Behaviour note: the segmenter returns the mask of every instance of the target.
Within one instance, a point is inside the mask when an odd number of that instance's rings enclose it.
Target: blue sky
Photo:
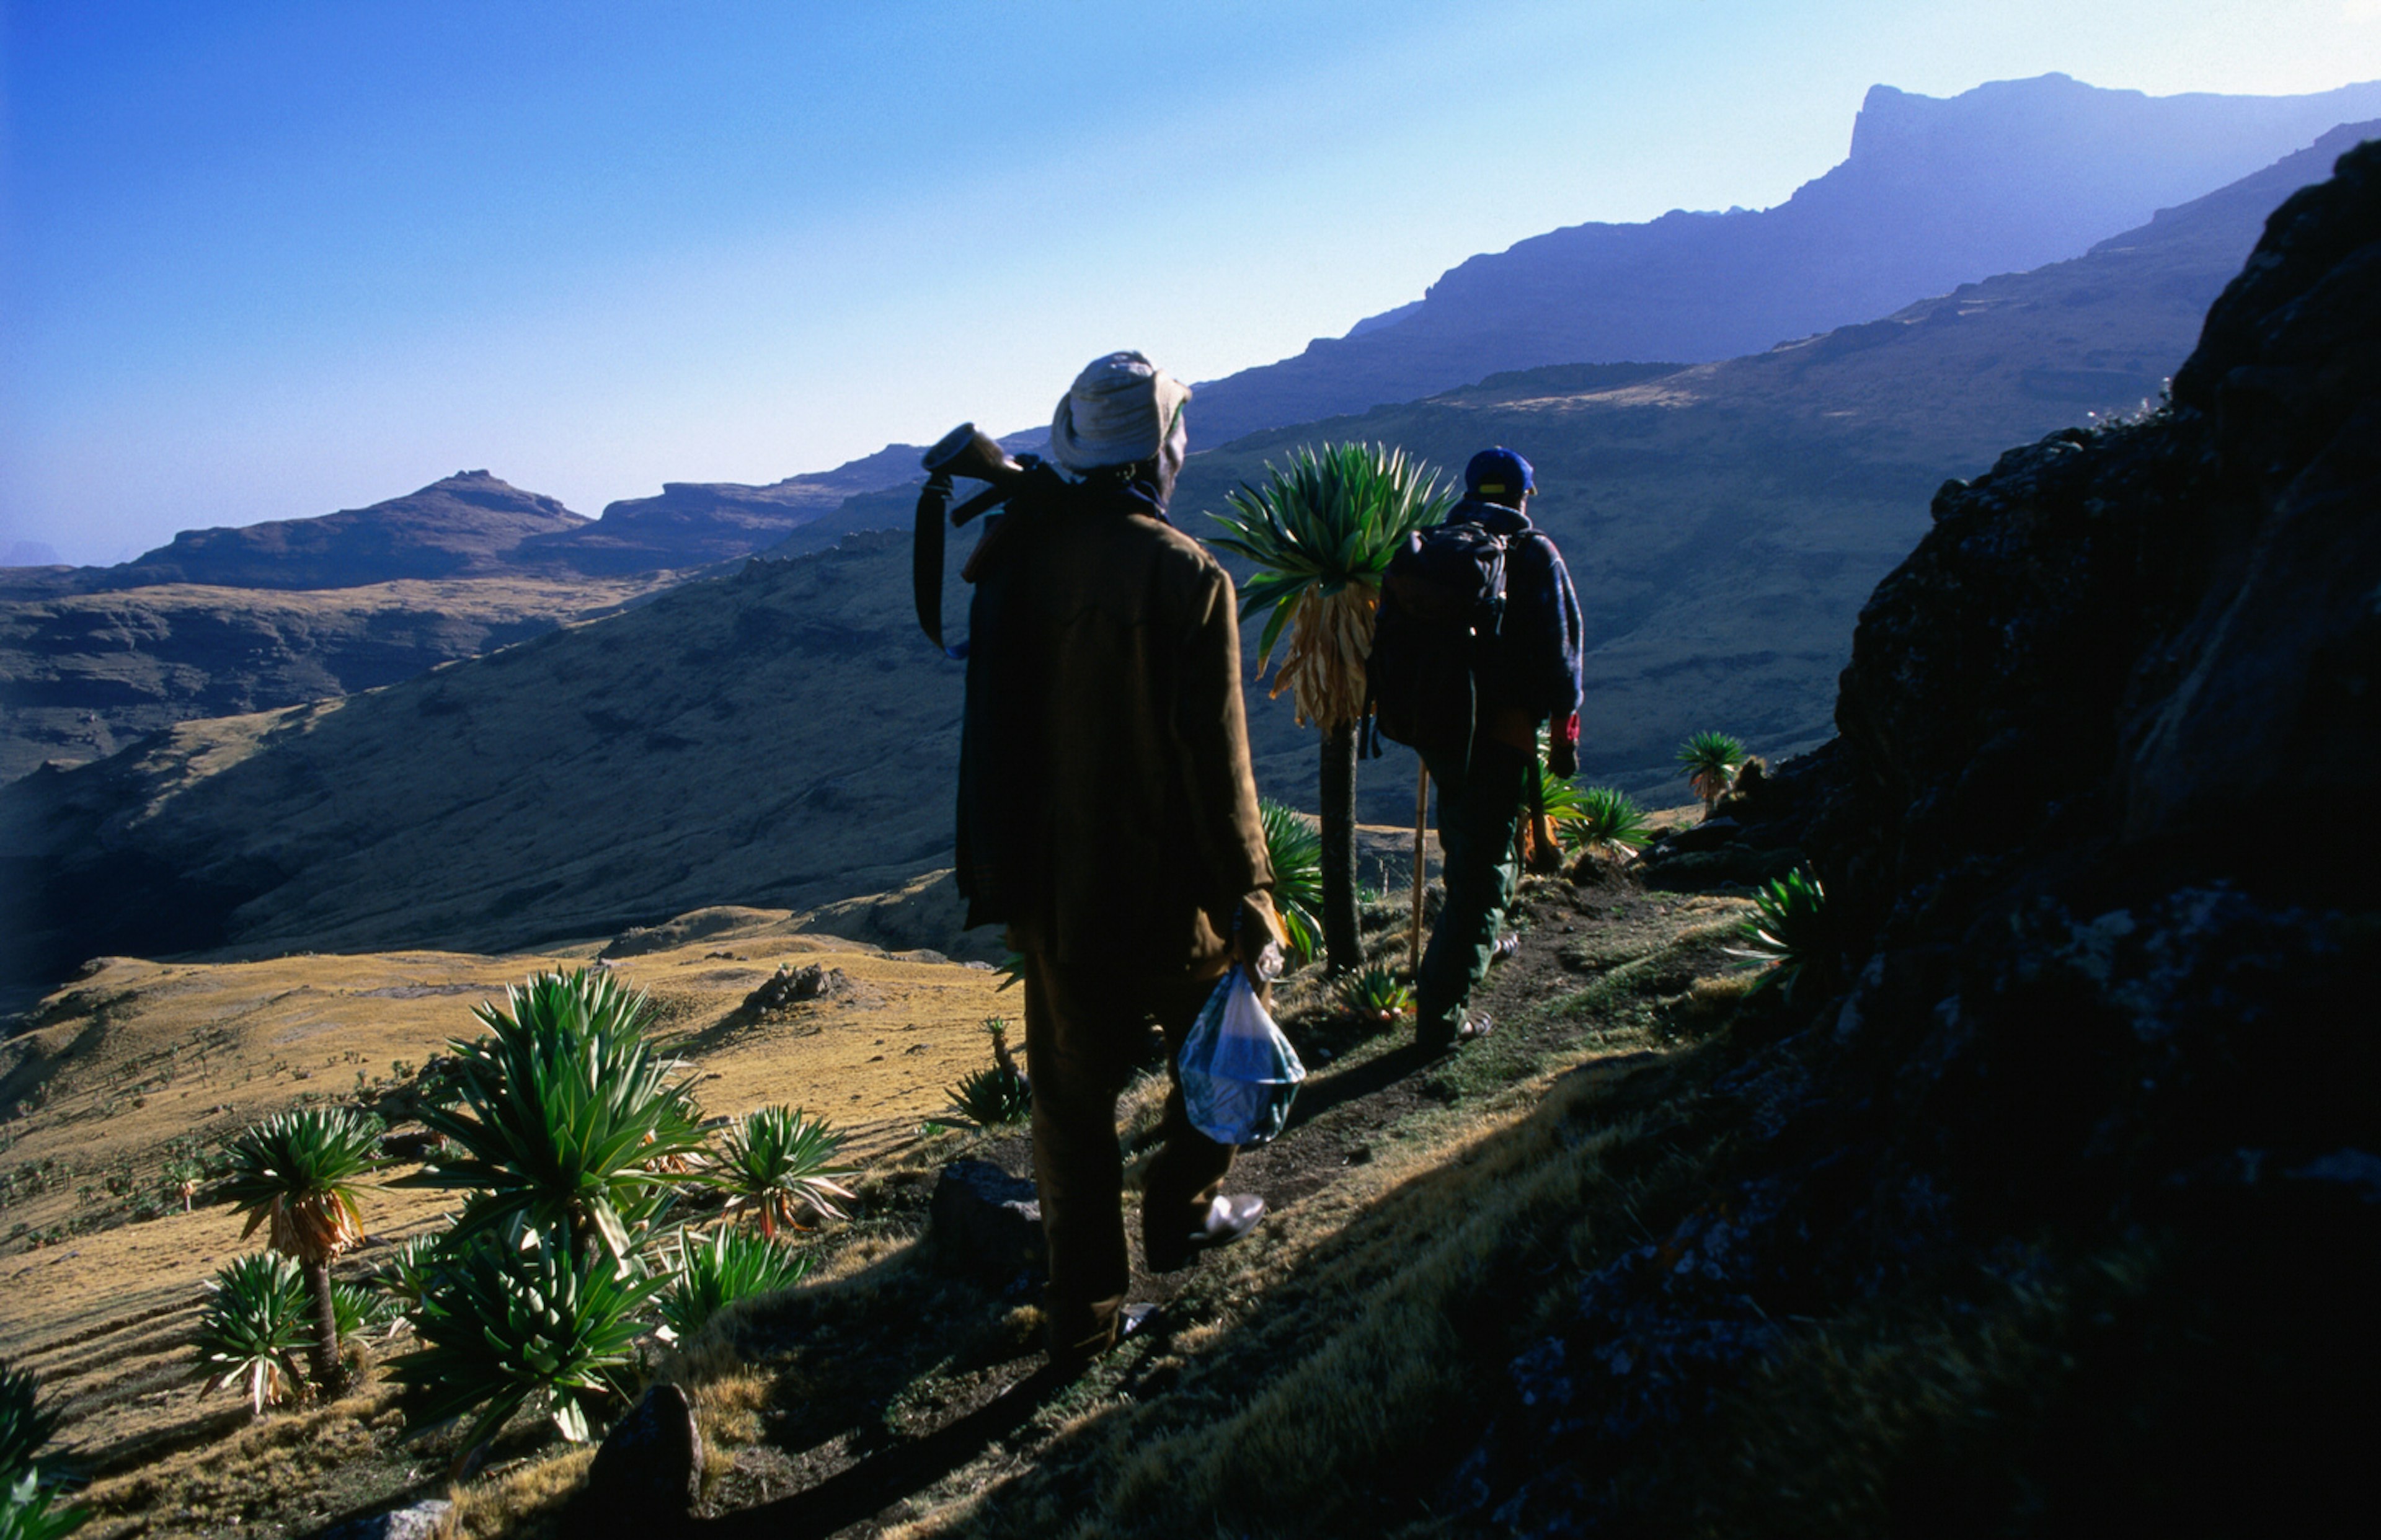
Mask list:
[[[1269,361],[1411,298],[1461,258],[1564,224],[1776,202],[1842,157],[1862,95],[1875,82],[1937,96],[2045,70],[2145,92],[2312,92],[2381,76],[2381,0],[1923,4],[1911,0],[1248,4],[442,4],[0,0],[0,542],[46,540],[71,561],[116,561],[186,528],[330,512],[479,466],[590,513],[672,480],[769,482],[977,419],[1004,431],[1037,422],[1085,358],[1135,345],[1191,380]]]

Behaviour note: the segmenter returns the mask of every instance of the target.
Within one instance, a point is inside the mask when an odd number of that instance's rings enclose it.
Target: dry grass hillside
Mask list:
[[[1522,1241],[1639,1132],[1645,1069],[1698,1050],[1742,992],[1721,945],[1736,934],[1742,900],[1535,881],[1519,916],[1530,941],[1491,981],[1503,1033],[1451,1064],[1413,1060],[1401,1033],[1349,1019],[1313,973],[1286,982],[1279,1005],[1314,1072],[1289,1135],[1242,1161],[1241,1180],[1272,1195],[1277,1212],[1257,1242],[1177,1277],[1137,1279],[1136,1294],[1163,1303],[1162,1328],[1071,1388],[1040,1380],[1028,1302],[937,1271],[920,1239],[934,1170],[965,1155],[1023,1169],[1020,1136],[924,1130],[959,1075],[986,1062],[981,1019],[1017,1011],[994,972],[824,936],[783,911],[712,910],[599,942],[502,958],[427,951],[204,965],[106,959],[43,1006],[35,1033],[14,1042],[0,1093],[28,1108],[6,1127],[0,1357],[37,1371],[60,1401],[99,1535],[299,1536],[401,1502],[451,1496],[456,1534],[549,1534],[587,1464],[537,1419],[519,1419],[477,1480],[449,1488],[450,1439],[405,1440],[397,1391],[373,1369],[342,1399],[252,1417],[233,1394],[201,1395],[189,1346],[203,1279],[244,1245],[227,1210],[180,1211],[164,1167],[272,1111],[313,1101],[385,1100],[448,1037],[471,1032],[469,1006],[537,967],[580,964],[600,951],[658,1002],[658,1041],[686,1063],[708,1115],[783,1100],[833,1115],[861,1166],[853,1218],[810,1241],[824,1260],[810,1284],[740,1308],[675,1355],[649,1344],[646,1370],[692,1386],[714,1451],[703,1526],[759,1534],[923,1523],[921,1532],[1044,1533],[1057,1510],[1121,1528],[1151,1475],[1125,1455],[1163,1421],[1168,1485],[1199,1512],[1239,1512],[1246,1502],[1203,1472],[1227,1444],[1300,1461],[1324,1438],[1341,1517],[1381,1509],[1346,1482],[1430,1421],[1438,1380],[1409,1372],[1406,1336],[1469,1297],[1481,1258]],[[440,1211],[435,1195],[376,1191],[365,1204],[371,1240],[340,1271],[360,1277]],[[782,962],[842,969],[849,994],[758,1019],[738,1004]],[[1537,1171],[1582,1100],[1622,1118],[1614,1132]],[[1393,896],[1368,909],[1372,945],[1385,956],[1402,950],[1404,903]],[[1129,1138],[1145,1143],[1155,1114],[1152,1082],[1128,1097]],[[1372,1387],[1323,1418],[1305,1401],[1337,1385]],[[364,1344],[372,1360],[408,1347],[403,1337]]]
[[[61,1401],[78,1463],[96,1475],[136,1470],[181,1447],[200,1447],[248,1420],[235,1395],[201,1396],[188,1347],[204,1278],[248,1245],[228,1209],[183,1211],[171,1162],[205,1156],[244,1128],[280,1109],[322,1103],[401,1107],[395,1094],[452,1038],[477,1034],[470,1008],[541,969],[582,966],[608,943],[600,940],[538,953],[489,956],[425,950],[355,956],[302,955],[247,964],[166,964],[107,957],[40,1008],[33,1030],[0,1047],[0,1104],[16,1107],[0,1140],[0,1360],[34,1369]],[[685,1062],[703,1112],[715,1117],[786,1102],[829,1117],[864,1163],[913,1142],[921,1122],[944,1111],[946,1088],[986,1061],[982,1020],[1020,1008],[995,972],[812,932],[784,911],[711,911],[608,944],[617,973],[653,996],[659,1045]],[[393,1241],[429,1226],[453,1200],[433,1192],[379,1191],[364,1205],[371,1239],[345,1270],[368,1270]],[[744,999],[781,966],[840,970],[848,989],[770,1012],[743,1009]]]
[[[14,779],[49,762],[70,765],[107,757],[152,732],[188,720],[278,708],[387,685],[445,662],[508,645],[568,623],[608,615],[676,580],[673,573],[610,579],[517,577],[395,581],[329,590],[254,589],[166,583],[95,593],[39,592],[0,600],[0,781]]]

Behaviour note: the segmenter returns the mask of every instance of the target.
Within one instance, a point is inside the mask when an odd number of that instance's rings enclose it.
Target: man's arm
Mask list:
[[[1549,768],[1565,779],[1577,771],[1576,753],[1583,696],[1583,617],[1563,558],[1552,541],[1541,533],[1527,543],[1540,559],[1532,564],[1532,619],[1527,663],[1533,705],[1549,722]]]
[[[1240,920],[1240,955],[1252,958],[1279,934],[1269,896],[1274,878],[1258,804],[1247,739],[1236,594],[1229,576],[1213,564],[1204,566],[1184,641],[1174,727],[1183,760],[1183,782],[1190,793],[1191,821],[1202,863],[1215,886],[1199,901],[1227,934],[1236,916]]]

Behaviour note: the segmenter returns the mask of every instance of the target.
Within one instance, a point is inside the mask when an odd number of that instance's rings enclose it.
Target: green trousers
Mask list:
[[[1417,982],[1417,1040],[1426,1047],[1443,1046],[1456,1035],[1471,993],[1486,975],[1506,913],[1514,898],[1520,871],[1514,849],[1534,756],[1520,749],[1484,739],[1475,744],[1469,767],[1449,756],[1424,756],[1437,792],[1437,827],[1441,847],[1445,900],[1432,932]]]
[[[1178,1265],[1189,1234],[1201,1226],[1236,1150],[1205,1137],[1188,1119],[1176,1066],[1184,1039],[1217,980],[1152,976],[1068,967],[1030,950],[1024,954],[1027,1067],[1032,1087],[1034,1167],[1050,1271],[1044,1310],[1052,1357],[1089,1357],[1111,1344],[1129,1280],[1116,1106],[1146,1048],[1147,1021],[1154,1015],[1164,1032],[1172,1084],[1161,1122],[1162,1149],[1144,1175],[1142,1215],[1145,1251],[1155,1267]]]

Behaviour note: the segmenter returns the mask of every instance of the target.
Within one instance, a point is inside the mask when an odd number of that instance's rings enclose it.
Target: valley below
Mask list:
[[[102,1537],[383,1535],[401,1505],[442,1538],[598,1534],[1042,1535],[1633,1534],[2314,1533],[2353,1499],[2381,1363],[2369,1302],[2381,1270],[2381,1069],[2360,1004],[2375,917],[2364,822],[2317,843],[2216,836],[2244,808],[2353,805],[2375,777],[2381,307],[2381,124],[2363,123],[2060,262],[1974,280],[1877,318],[1709,362],[1548,362],[1362,412],[1256,424],[1191,456],[1169,511],[1187,533],[1304,444],[1392,444],[1449,473],[1490,443],[1528,455],[1589,627],[1582,776],[1653,806],[1649,851],[1581,849],[1520,886],[1513,951],[1483,986],[1496,1030],[1442,1055],[1410,1045],[1411,1021],[1312,960],[1284,976],[1272,1008],[1308,1070],[1290,1125],[1236,1170],[1276,1211],[1246,1242],[1130,1283],[1152,1325],[1077,1375],[1043,1369],[1032,1267],[939,1212],[954,1170],[1031,1201],[1030,1062],[996,1114],[959,1094],[1022,1032],[999,935],[967,928],[950,862],[964,666],[924,642],[912,611],[911,449],[763,487],[680,483],[592,521],[478,471],[326,520],[185,536],[173,571],[31,575],[0,588],[0,1358],[42,1376]],[[706,1132],[772,1103],[830,1118],[850,1167],[849,1213],[804,1219],[808,1277],[727,1305],[684,1335],[639,1326],[604,1417],[672,1403],[708,1464],[593,1451],[541,1413],[427,1427],[386,1365],[429,1316],[349,1337],[354,1382],[264,1414],[198,1384],[192,1336],[214,1269],[254,1244],[213,1186],[228,1140],[276,1111],[353,1108],[385,1155],[341,1278],[361,1283],[451,1216],[451,1198],[376,1183],[455,1156],[420,1119],[476,1006],[543,970],[584,970],[650,995],[648,1037]],[[1392,986],[1410,953],[1415,757],[1394,747],[1359,770],[1361,961]],[[1253,677],[1245,698],[1259,792],[1312,811],[1319,741]],[[1766,761],[1713,806],[1687,802],[1677,747],[1715,728]],[[1149,1045],[1119,1108],[1131,1191],[1168,1085]],[[281,551],[311,552],[304,581],[248,584]],[[965,630],[961,548],[944,575],[943,613]],[[636,1169],[700,1176],[714,1146]],[[668,1219],[710,1224],[715,1193]]]

